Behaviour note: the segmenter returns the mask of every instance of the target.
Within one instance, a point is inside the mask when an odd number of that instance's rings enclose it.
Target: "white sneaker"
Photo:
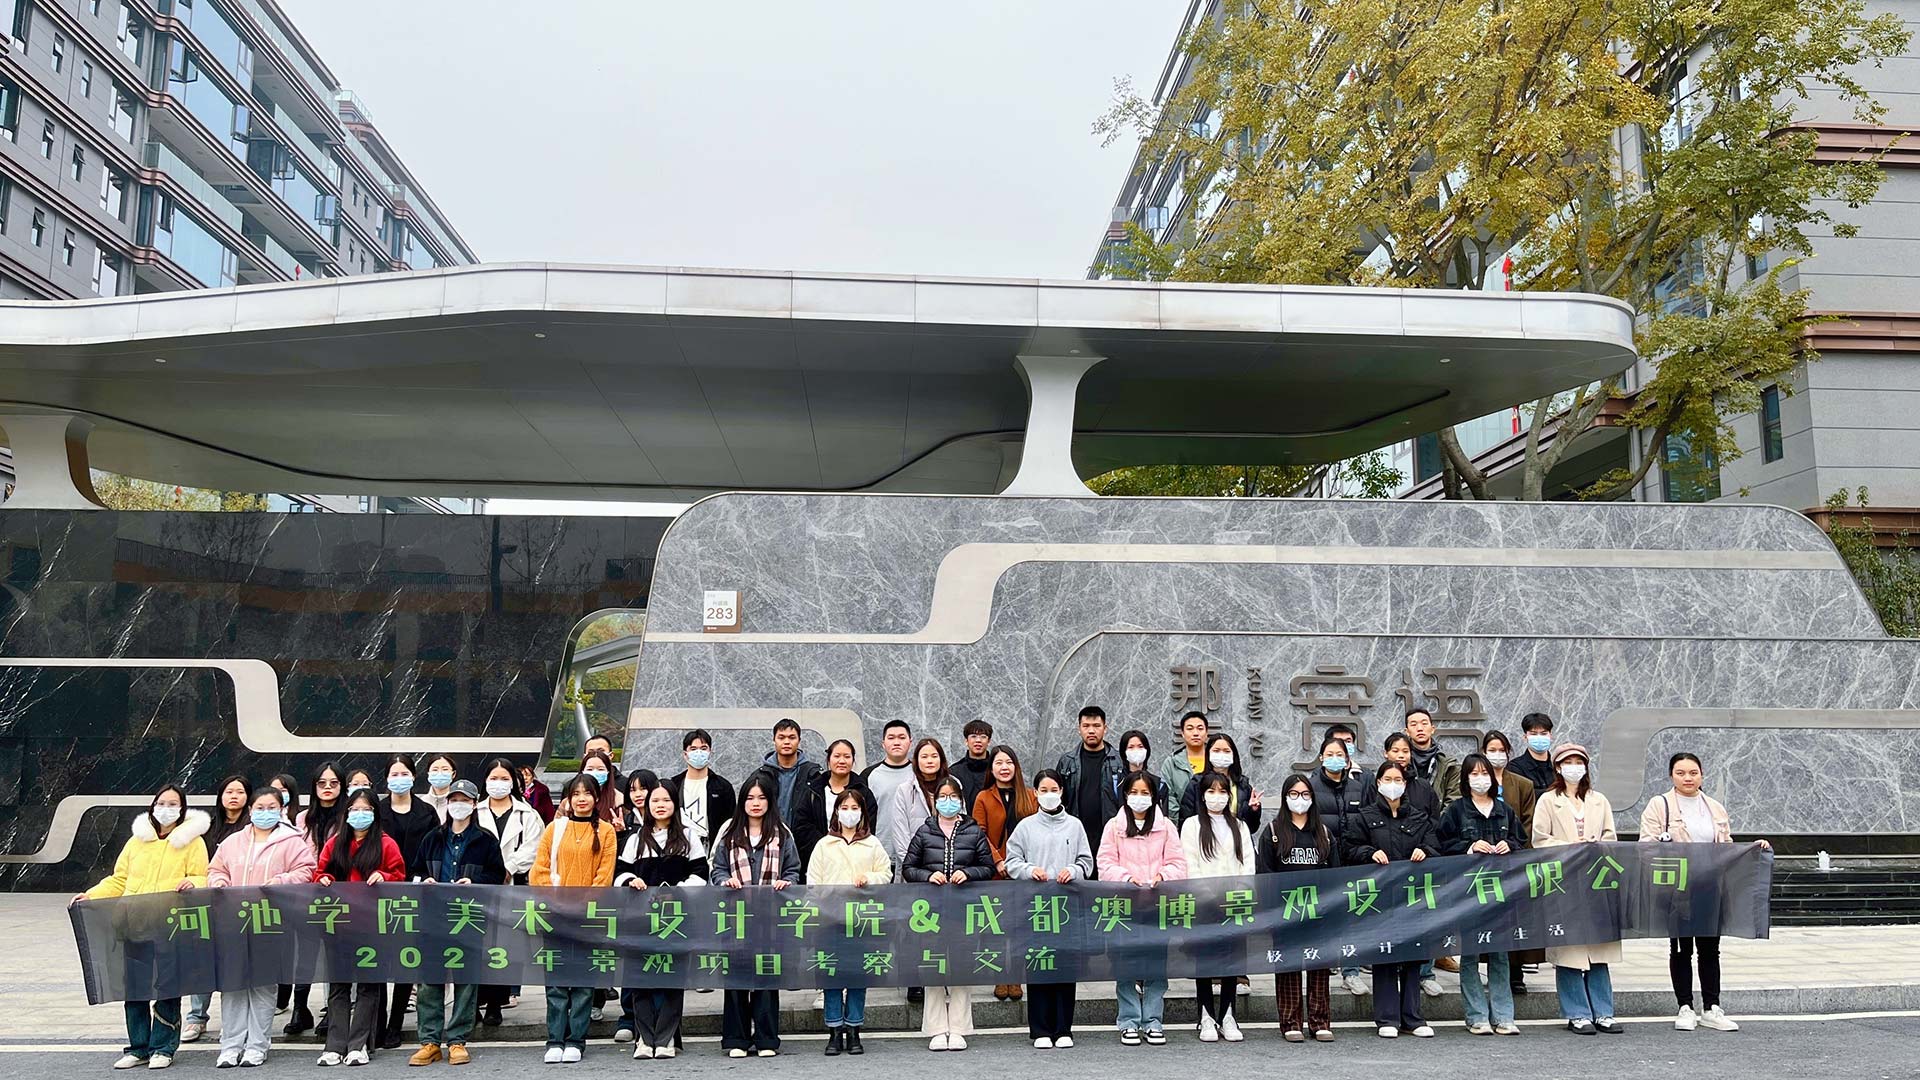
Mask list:
[[[1244,1040],[1244,1036],[1232,1012],[1228,1011],[1220,1021],[1220,1030],[1221,1036],[1225,1041],[1237,1043]]]
[[[664,1059],[674,1058],[677,1054],[677,1049],[671,1044],[666,1045],[655,1048],[654,1057]]]
[[[604,1006],[594,1006],[591,1010],[590,1017],[593,1022],[600,1022],[606,1019],[605,1013],[606,1011]]]
[[[130,1053],[122,1055],[114,1064],[113,1069],[122,1070],[141,1067],[147,1063],[147,1059]]]
[[[319,1055],[316,1064],[323,1067],[330,1067],[342,1065],[342,1058],[340,1054],[330,1051],[325,1051]]]
[[[1046,1037],[1035,1038],[1033,1045],[1035,1049],[1048,1050],[1054,1047],[1053,1039]]]
[[[217,1056],[215,1066],[218,1069],[232,1068],[238,1066],[241,1057],[237,1052],[229,1051],[222,1051]]]
[[[643,1043],[639,1043],[635,1048],[632,1057],[636,1060],[653,1058],[655,1055],[653,1048]]]
[[[1725,1032],[1738,1032],[1739,1025],[1727,1017],[1719,1005],[1715,1005],[1699,1016],[1698,1021],[1700,1026],[1713,1030]]]
[[[1681,1006],[1678,1011],[1675,1023],[1676,1030],[1690,1032],[1696,1030],[1698,1023],[1698,1018],[1691,1006]]]
[[[204,1035],[206,1026],[203,1022],[189,1022],[182,1026],[180,1040],[183,1044],[197,1042]]]
[[[1063,1036],[1053,1041],[1053,1046],[1057,1049],[1063,1049],[1072,1048],[1073,1044],[1073,1039],[1069,1036]]]
[[[958,1052],[966,1050],[968,1045],[964,1036],[956,1034],[949,1036],[947,1048],[950,1051]]]
[[[1412,1033],[1417,1038],[1434,1038],[1435,1032],[1431,1026],[1423,1024],[1415,1028]]]
[[[264,1065],[266,1058],[266,1052],[258,1050],[249,1050],[244,1053],[241,1059],[241,1064],[246,1067],[258,1067]]]
[[[543,1059],[544,1063],[549,1064],[554,1064],[561,1063],[563,1055],[563,1048],[556,1046],[550,1046],[545,1052]]]
[[[1429,976],[1420,982],[1420,991],[1424,997],[1439,997],[1443,992],[1441,985],[1436,978]]]
[[[1493,1028],[1485,1022],[1474,1024],[1468,1026],[1469,1033],[1473,1035],[1485,1036],[1489,1036],[1493,1034]]]
[[[561,1059],[563,1063],[577,1063],[581,1061],[583,1056],[581,1047],[569,1046],[564,1048]]]
[[[348,1052],[344,1059],[347,1066],[358,1066],[370,1064],[370,1054],[368,1050],[362,1049],[357,1049]]]
[[[1357,973],[1343,976],[1342,981],[1346,991],[1355,996],[1363,996],[1371,991]]]
[[[167,1054],[160,1054],[156,1053],[149,1058],[147,1065],[148,1069],[164,1069],[170,1067],[174,1058]]]
[[[616,1030],[613,1036],[613,1041],[622,1044],[633,1041],[635,1037],[634,1030],[623,1027]]]
[[[933,1036],[929,1042],[929,1050],[937,1052],[946,1051],[948,1047],[949,1040],[947,1035],[943,1034]]]
[[[777,1056],[778,1050],[764,1048],[757,1051],[757,1056],[763,1058],[771,1058]]]
[[[727,1051],[728,1058],[744,1058],[748,1056],[747,1051],[743,1048],[732,1048]]]
[[[1397,1038],[1399,1034],[1398,1028],[1390,1025],[1381,1025],[1378,1029],[1378,1035],[1383,1038]]]
[[[1218,1041],[1219,1037],[1218,1027],[1212,1017],[1204,1011],[1199,1019],[1198,1030],[1198,1037],[1201,1042],[1210,1043]]]

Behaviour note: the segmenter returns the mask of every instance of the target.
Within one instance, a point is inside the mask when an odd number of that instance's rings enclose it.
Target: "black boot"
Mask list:
[[[284,1028],[283,1033],[288,1036],[296,1036],[313,1029],[315,1025],[314,1017],[305,1003],[296,1001],[290,1018]]]
[[[840,1026],[830,1028],[830,1033],[825,1049],[825,1056],[837,1056],[842,1052],[844,1040],[844,1028]]]
[[[489,1027],[500,1027],[504,1021],[501,1009],[498,1003],[490,1003],[482,1011],[480,1020],[483,1025]]]
[[[324,1038],[328,1032],[330,1021],[330,1008],[324,1006],[313,1029],[317,1038]]]
[[[847,1054],[860,1055],[864,1053],[860,1035],[860,1026],[850,1026],[845,1029],[845,1045]]]

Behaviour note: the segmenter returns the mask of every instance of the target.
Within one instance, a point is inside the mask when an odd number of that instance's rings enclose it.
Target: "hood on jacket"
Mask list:
[[[206,834],[211,826],[211,816],[202,810],[186,809],[181,819],[167,836],[167,840],[174,848],[184,848],[194,840]],[[150,815],[144,811],[133,820],[132,833],[135,838],[149,842],[159,839]]]
[[[805,766],[815,764],[802,752],[796,756],[795,764],[790,767],[783,767],[778,764],[775,751],[770,751],[763,757],[763,765],[778,772],[783,772],[801,769]]]

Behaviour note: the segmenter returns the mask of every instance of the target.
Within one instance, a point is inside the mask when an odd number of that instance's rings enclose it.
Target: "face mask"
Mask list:
[[[280,824],[282,819],[281,812],[273,809],[254,809],[250,815],[252,824],[257,828],[265,830],[272,830]]]
[[[1337,756],[1329,756],[1322,759],[1322,766],[1327,772],[1336,774],[1344,772],[1347,767],[1346,758]]]
[[[512,782],[508,780],[488,780],[485,785],[488,796],[494,799],[505,799],[512,793]]]
[[[1129,764],[1137,766],[1142,764],[1146,761],[1147,755],[1147,751],[1143,748],[1136,747],[1125,750],[1125,758]]]
[[[160,805],[152,808],[152,817],[163,826],[173,824],[179,820],[182,812],[180,807],[172,805]]]
[[[428,776],[430,787],[436,790],[443,790],[450,786],[454,779],[453,773],[445,771],[431,771]]]
[[[402,775],[388,778],[387,789],[390,794],[399,795],[410,793],[413,785],[413,777]]]
[[[1127,797],[1127,804],[1130,810],[1137,814],[1143,814],[1152,806],[1153,800],[1150,795],[1138,794],[1132,794]]]
[[[1286,804],[1291,812],[1305,814],[1311,809],[1313,802],[1311,796],[1297,795],[1286,797]]]
[[[863,816],[862,811],[856,808],[843,808],[837,812],[837,818],[843,828],[850,829],[858,828]]]
[[[355,830],[363,830],[368,828],[373,824],[375,816],[374,811],[363,809],[358,809],[347,812],[346,819],[349,827]]]
[[[470,802],[463,800],[459,801],[449,801],[446,807],[446,812],[449,818],[455,821],[464,821],[471,817],[476,807]]]
[[[1509,755],[1504,752],[1493,752],[1489,751],[1485,755],[1492,766],[1497,769],[1505,767],[1509,760]]]
[[[1587,775],[1587,768],[1584,764],[1568,763],[1559,767],[1559,774],[1569,786],[1576,786]]]
[[[595,782],[597,786],[604,787],[608,779],[609,775],[605,770],[585,770],[585,774]]]
[[[1062,793],[1051,791],[1038,793],[1036,797],[1039,807],[1044,811],[1051,813],[1059,810],[1062,803]]]
[[[1234,755],[1229,752],[1216,752],[1209,755],[1209,762],[1217,769],[1228,769],[1234,764]]]
[[[283,808],[289,804],[291,796],[287,791],[276,789],[278,801]]]
[[[347,795],[350,796],[360,792],[370,791],[369,787],[365,785],[352,785],[347,788]]]
[[[1398,800],[1405,794],[1406,784],[1399,782],[1384,782],[1377,787],[1381,796],[1389,800]]]
[[[943,817],[957,817],[961,811],[961,800],[951,796],[944,796],[936,800],[936,812]]]
[[[1211,792],[1204,795],[1204,800],[1206,807],[1210,812],[1219,813],[1226,809],[1229,799],[1226,793]]]
[[[1482,774],[1477,774],[1468,778],[1468,783],[1471,790],[1476,793],[1486,793],[1492,789],[1492,778]]]
[[[706,769],[711,761],[711,751],[707,749],[691,749],[686,752],[686,759],[690,768],[697,769]]]
[[[1548,734],[1534,734],[1527,737],[1527,742],[1530,749],[1536,752],[1544,753],[1550,749],[1552,744],[1552,737]]]

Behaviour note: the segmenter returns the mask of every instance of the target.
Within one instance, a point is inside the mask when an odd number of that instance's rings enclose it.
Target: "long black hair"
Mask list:
[[[521,783],[518,768],[506,757],[494,757],[486,760],[480,770],[478,786],[484,799],[491,799],[486,790],[486,784],[495,768],[506,771],[509,786],[508,800],[521,799]]]
[[[1201,800],[1198,831],[1199,846],[1204,859],[1213,860],[1216,856],[1216,842],[1212,820],[1213,812],[1205,806],[1205,796],[1214,785],[1222,786],[1231,801],[1234,793],[1234,780],[1228,774],[1210,769],[1193,782],[1199,786]],[[1242,835],[1245,830],[1230,807],[1219,814],[1228,821],[1232,837],[1234,858],[1242,861],[1245,857]]]
[[[603,793],[602,785],[582,771],[573,777],[563,787],[560,802],[560,809],[566,814],[568,821],[576,821],[571,803],[572,796],[577,789],[583,789],[596,798],[596,809],[589,824],[593,834],[591,851],[595,857],[599,856],[601,842],[600,838],[599,825],[604,819],[598,810],[598,800]]]
[[[1272,827],[1272,835],[1277,857],[1282,860],[1298,845],[1302,832],[1311,837],[1321,863],[1325,865],[1331,863],[1331,838],[1321,818],[1310,778],[1306,774],[1294,773],[1289,775],[1281,787],[1282,804]],[[1297,787],[1304,787],[1309,798],[1304,830],[1295,829],[1290,808],[1285,805],[1285,798]],[[1328,742],[1340,742],[1330,738]]]
[[[1206,769],[1215,772],[1223,772],[1231,779],[1230,795],[1244,779],[1241,754],[1233,738],[1225,732],[1214,732],[1207,737],[1203,749],[1203,755],[1206,759]],[[1231,764],[1223,770],[1211,763],[1211,755],[1214,745],[1219,742],[1225,742],[1233,757]]]
[[[282,803],[283,814],[290,823],[296,817],[301,807],[300,790],[297,779],[289,774],[283,773],[272,776],[266,786],[275,786],[275,781],[284,792]]]
[[[692,846],[681,820],[680,798],[673,785],[655,782],[646,791],[637,828],[639,836],[638,851],[641,856],[658,855],[673,857],[691,856]],[[661,825],[652,815],[650,803],[654,793],[665,791],[672,805],[672,812],[665,822],[666,841],[663,847],[655,845],[654,831]]]
[[[153,814],[153,809],[161,795],[171,791],[179,798],[182,812],[173,825],[177,826],[185,822],[185,816],[191,806],[183,789],[173,784],[166,784],[157,790],[150,801],[149,808],[146,815],[157,837],[164,834],[168,828],[162,826]]]
[[[330,858],[322,871],[340,882],[351,881],[356,873],[361,880],[379,870],[383,862],[383,837],[377,798],[371,791],[362,791],[341,800]],[[353,846],[355,830],[348,823],[347,814],[354,806],[362,804],[375,815],[358,847]]]
[[[1120,751],[1120,760],[1123,774],[1135,771],[1150,771],[1152,766],[1151,740],[1145,732],[1139,729],[1130,729],[1121,736],[1118,744]],[[1125,754],[1130,742],[1138,740],[1146,755],[1138,769],[1134,768],[1127,760]]]
[[[1121,812],[1126,824],[1126,835],[1130,837],[1146,835],[1152,832],[1160,798],[1152,774],[1143,770],[1123,776],[1121,789],[1122,805]],[[1138,824],[1135,820],[1133,812],[1125,802],[1132,793],[1132,788],[1139,783],[1145,783],[1150,798],[1149,807]]]
[[[243,825],[248,822],[251,799],[255,786],[248,777],[238,774],[231,774],[221,780],[215,789],[214,811],[212,817],[216,831],[225,821],[224,797],[227,789],[236,783],[240,785],[247,796],[239,811],[239,815],[234,824]]]
[[[792,844],[792,838],[779,817],[778,794],[778,780],[763,767],[750,775],[739,788],[735,814],[730,821],[723,839],[724,849],[729,852],[736,850],[752,851],[752,844],[745,805],[751,791],[758,789],[767,802],[766,814],[760,819],[763,844],[770,830],[777,830],[783,844]]]

